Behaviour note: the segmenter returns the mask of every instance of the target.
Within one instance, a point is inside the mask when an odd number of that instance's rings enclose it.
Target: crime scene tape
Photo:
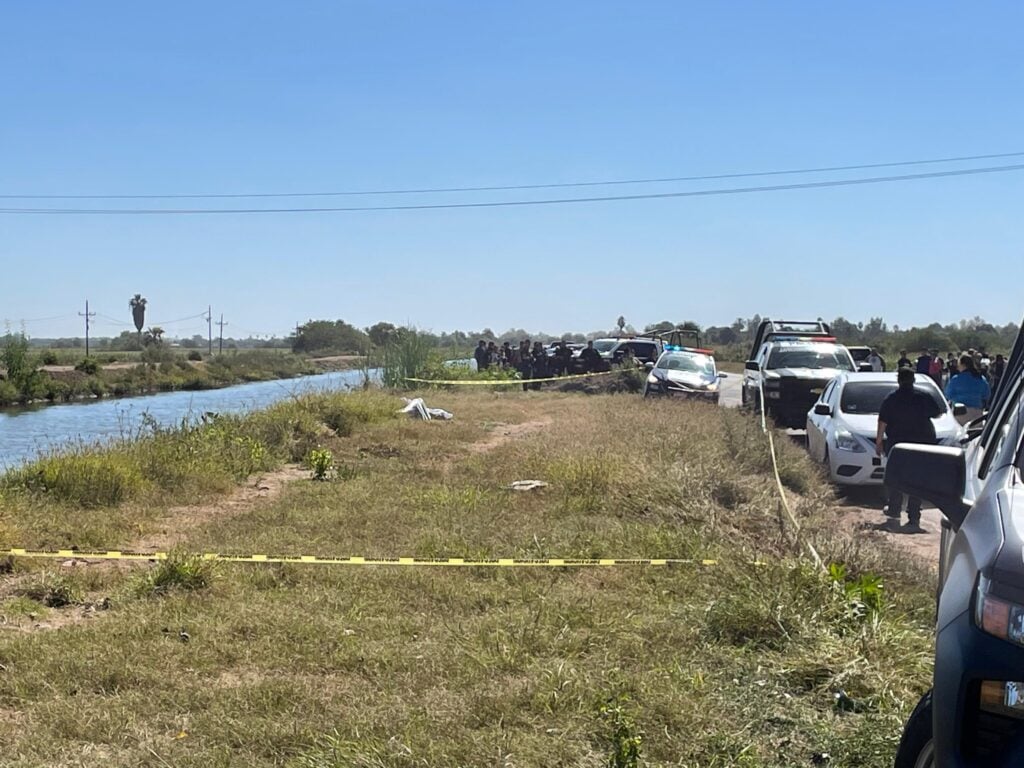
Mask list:
[[[446,567],[558,567],[574,568],[587,567],[642,566],[678,566],[685,565],[707,567],[718,565],[720,561],[713,559],[649,558],[541,558],[537,559],[507,558],[478,559],[464,558],[370,557],[355,556],[347,557],[329,557],[313,555],[285,555],[202,553],[198,556],[207,561],[235,563],[261,563],[359,566]],[[118,550],[96,551],[84,551],[75,549],[37,550],[21,548],[0,549],[0,556],[52,559],[110,560],[133,561],[160,561],[169,559],[169,552],[135,552]],[[760,561],[755,561],[753,565],[765,565]]]
[[[800,524],[790,507],[784,485],[782,481],[779,469],[773,433],[767,422],[763,376],[758,381],[760,400],[760,420],[762,431],[767,437],[768,445],[774,477],[781,505],[793,528],[796,539],[808,551],[818,569],[825,570],[825,564],[814,546],[804,535]]]
[[[483,386],[514,386],[547,382],[565,382],[577,379],[608,375],[619,372],[617,371],[606,371],[568,376],[524,379],[474,380],[439,380],[416,378],[406,378],[405,381],[409,382],[439,385]]]

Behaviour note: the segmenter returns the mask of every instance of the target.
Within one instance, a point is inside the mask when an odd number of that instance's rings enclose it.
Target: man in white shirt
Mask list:
[[[867,359],[871,366],[872,372],[880,372],[884,371],[884,362],[875,349],[871,349],[870,353]]]

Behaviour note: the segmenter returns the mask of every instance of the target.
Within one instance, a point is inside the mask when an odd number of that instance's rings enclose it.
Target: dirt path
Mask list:
[[[235,489],[226,497],[216,498],[201,504],[170,508],[162,522],[159,530],[138,539],[131,544],[134,551],[166,551],[183,542],[192,530],[212,520],[234,517],[250,510],[258,504],[279,496],[290,481],[309,477],[309,470],[297,465],[288,465],[283,468],[248,479],[245,484]]]
[[[912,532],[907,528],[905,511],[900,521],[890,520],[883,513],[878,489],[851,491],[837,506],[839,528],[853,536],[864,539],[885,541],[896,546],[933,567],[937,567],[941,529],[941,514],[937,509],[929,508],[922,510],[921,523],[922,532]]]
[[[511,441],[526,437],[549,426],[552,422],[550,416],[542,419],[528,421],[510,425],[501,423],[495,425],[491,434],[484,439],[471,444],[469,448],[470,453],[475,455],[484,454],[494,450]]]

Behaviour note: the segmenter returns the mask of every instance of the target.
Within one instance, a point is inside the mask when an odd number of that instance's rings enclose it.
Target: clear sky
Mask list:
[[[1024,151],[1024,4],[947,2],[514,2],[84,2],[6,3],[0,13],[0,194],[153,194],[290,192],[545,183],[759,171]],[[981,315],[1001,323],[1020,320],[1024,273],[1023,172],[891,184],[740,195],[534,207],[394,212],[208,216],[0,216],[0,321],[64,316],[25,324],[31,336],[80,335],[83,300],[108,317],[129,324],[128,298],[139,291],[149,298],[151,320],[165,322],[213,308],[230,322],[228,333],[283,333],[307,318],[342,318],[363,327],[382,319],[436,330],[522,327],[550,332],[610,328],[621,313],[635,326],[664,319],[720,324],[751,315],[883,317],[902,326]],[[709,189],[738,183],[707,181],[608,188],[371,197],[164,201],[2,200],[0,207],[375,205]],[[895,170],[783,177],[795,181],[908,172]],[[911,172],[1024,162],[1013,159],[913,168]],[[201,320],[164,325],[170,334],[206,332]],[[124,328],[100,317],[97,334],[115,334]],[[741,180],[742,185],[779,183],[770,178]]]

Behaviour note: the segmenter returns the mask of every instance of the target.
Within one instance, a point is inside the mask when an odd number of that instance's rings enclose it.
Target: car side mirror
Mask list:
[[[858,365],[858,372],[874,372],[871,363],[867,362],[860,362]]]
[[[651,370],[655,367],[655,363],[653,362],[647,362],[643,365],[647,370]]]
[[[967,415],[967,408],[964,404],[960,403],[954,403],[953,408],[953,415],[957,417]]]
[[[814,414],[821,416],[832,416],[832,410],[827,404],[819,403],[814,406],[813,410]]]
[[[760,365],[755,361],[752,360],[745,363],[745,370],[750,371],[756,371],[754,372],[760,371]]]
[[[720,379],[728,378],[728,374],[723,372],[719,372],[716,377]]]
[[[966,482],[966,460],[964,451],[959,448],[910,444],[898,444],[892,448],[887,460],[884,482],[887,487],[934,504],[944,515],[954,530],[959,530],[969,510],[963,496]]]

